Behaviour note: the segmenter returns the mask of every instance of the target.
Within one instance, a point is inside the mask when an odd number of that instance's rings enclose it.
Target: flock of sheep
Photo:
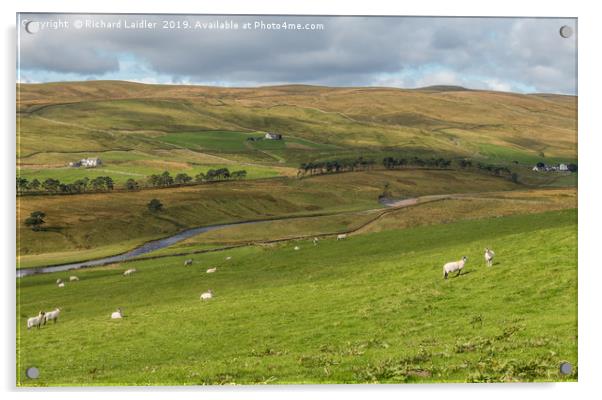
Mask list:
[[[44,311],[40,311],[37,316],[32,317],[27,319],[27,329],[31,329],[33,327],[39,328],[43,325],[50,321],[57,322],[60,314],[61,309],[57,307],[54,310],[45,312]],[[61,278],[56,280],[57,287],[61,288],[65,288],[65,283]],[[79,277],[73,275],[69,277],[69,282],[74,282],[79,281]]]
[[[39,328],[47,323],[47,322],[52,321],[56,323],[61,310],[60,308],[57,308],[49,312],[40,311],[37,316],[28,318],[27,323],[27,328],[29,329],[33,327]],[[120,307],[117,310],[111,313],[110,319],[122,319],[124,315]],[[200,300],[208,300],[213,298],[213,292],[210,288],[207,292],[203,292],[200,296]],[[137,272],[137,268],[131,268],[123,271],[123,276],[127,277],[132,275]],[[65,288],[65,282],[60,278],[56,280],[57,287],[61,288]],[[79,281],[79,277],[73,275],[69,277],[69,282],[75,282]],[[190,266],[194,263],[192,259],[188,259],[184,261],[184,266]],[[208,274],[217,272],[217,266],[206,270]],[[229,255],[225,260],[232,260]]]
[[[38,328],[50,321],[57,322],[61,309],[57,308],[49,312],[40,311],[38,315],[27,319],[27,328],[37,327]],[[450,273],[457,272],[456,276],[460,275],[467,261],[467,257],[463,256],[461,260],[446,263],[443,267],[443,276],[446,280]],[[495,254],[491,249],[485,248],[484,256],[487,267],[493,266],[493,261]],[[209,300],[213,298],[213,291],[209,289],[200,295],[200,300]],[[120,307],[111,314],[111,319],[122,319],[124,315]],[[123,271],[123,276],[130,276],[137,272],[136,268],[131,268]],[[347,234],[337,234],[336,241],[347,239]],[[59,288],[65,287],[65,282],[61,279],[57,279],[56,283]],[[73,275],[69,277],[69,282],[76,282],[80,280],[77,276]],[[184,266],[192,266],[194,260],[188,259],[184,261]],[[206,273],[216,273],[217,267],[206,269]],[[313,245],[317,246],[319,239],[315,236],[312,241]],[[300,246],[294,246],[295,251],[300,250]],[[231,260],[230,255],[225,260]]]

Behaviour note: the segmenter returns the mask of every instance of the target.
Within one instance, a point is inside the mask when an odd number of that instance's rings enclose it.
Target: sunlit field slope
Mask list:
[[[78,271],[79,280],[58,289],[54,280],[69,277],[67,272],[19,279],[17,367],[19,385],[169,385],[210,384],[408,382],[497,382],[577,380],[577,372],[565,377],[558,375],[559,362],[567,360],[577,366],[577,271],[576,212],[571,210],[461,222],[357,235],[343,241],[324,240],[314,247],[309,240],[266,247],[248,247],[193,256],[193,266],[183,266],[184,257],[162,258]],[[26,317],[61,306],[60,322],[27,331]],[[469,260],[462,275],[443,280],[442,264],[466,255]],[[496,249],[494,267],[486,268],[482,254],[484,246]],[[34,381],[24,378],[25,367],[33,365],[40,369],[40,378]],[[211,288],[216,296],[210,301],[199,301],[199,294]],[[124,310],[124,319],[116,321],[108,317],[118,306]],[[135,267],[138,271],[132,277],[122,277],[123,270]],[[214,266],[218,271],[208,275],[205,270]]]

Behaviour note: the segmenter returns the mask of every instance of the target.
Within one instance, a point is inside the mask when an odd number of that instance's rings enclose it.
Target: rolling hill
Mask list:
[[[571,96],[549,95],[527,95],[437,86],[413,90],[386,88],[344,88],[295,85],[252,88],[233,88],[145,84],[113,81],[78,82],[18,85],[17,119],[20,136],[18,144],[19,161],[24,162],[41,152],[48,154],[74,151],[94,153],[110,150],[135,150],[150,152],[189,149],[189,145],[173,136],[219,131],[224,135],[270,131],[279,132],[292,141],[282,148],[265,151],[252,145],[238,151],[232,158],[272,163],[284,160],[294,166],[301,160],[324,157],[329,155],[388,150],[466,156],[503,161],[532,161],[541,158],[575,160],[577,139],[576,124],[577,97]],[[207,153],[216,154],[221,152],[207,146]]]

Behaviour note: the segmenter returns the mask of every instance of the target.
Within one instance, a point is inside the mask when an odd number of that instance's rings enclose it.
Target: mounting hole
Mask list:
[[[567,38],[571,37],[573,33],[573,29],[569,26],[567,25],[565,25],[561,27],[559,31],[561,37],[566,38]]]
[[[568,362],[562,362],[559,368],[560,374],[565,375],[569,375],[572,373],[573,369],[572,364]]]
[[[37,379],[39,376],[39,369],[35,367],[28,367],[26,371],[26,376],[31,379]]]
[[[25,25],[25,29],[29,34],[33,34],[37,33],[40,29],[40,23],[37,21],[27,21]]]

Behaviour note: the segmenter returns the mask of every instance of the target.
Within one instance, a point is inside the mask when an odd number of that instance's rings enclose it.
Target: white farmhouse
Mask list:
[[[272,140],[280,140],[282,139],[282,135],[277,133],[275,133],[267,132],[264,137],[265,139]]]
[[[559,166],[559,170],[562,171],[567,171],[569,170],[567,165],[565,164],[560,164]]]
[[[86,158],[79,161],[81,162],[81,166],[86,167],[96,167],[102,165],[102,161],[98,158]]]

